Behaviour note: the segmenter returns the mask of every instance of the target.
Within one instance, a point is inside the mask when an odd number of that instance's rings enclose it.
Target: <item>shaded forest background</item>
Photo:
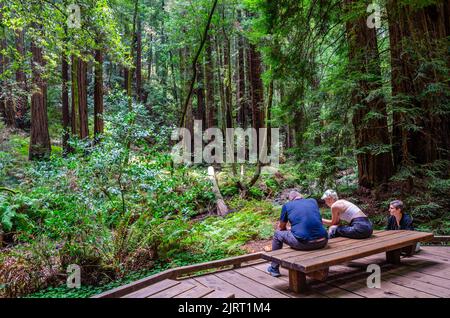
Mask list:
[[[326,188],[333,188],[363,208],[379,228],[385,224],[389,200],[403,199],[418,228],[448,235],[450,220],[450,48],[450,2],[443,0],[324,1],[254,0],[172,0],[0,0],[0,238],[0,295],[10,297],[41,291],[33,296],[88,296],[117,285],[171,267],[244,253],[242,246],[248,241],[269,238],[287,189],[295,188],[317,199]],[[194,120],[203,120],[203,128],[279,127],[283,149],[279,171],[257,165],[215,165],[220,193],[213,188],[204,165],[174,165],[170,156],[172,129],[181,126],[193,131]],[[68,264],[79,264],[82,268],[83,288],[75,291],[63,287]],[[227,216],[218,217],[217,199],[224,199]],[[75,21],[74,4],[80,8],[80,26]],[[375,10],[367,10],[370,3],[380,10],[379,26]]]

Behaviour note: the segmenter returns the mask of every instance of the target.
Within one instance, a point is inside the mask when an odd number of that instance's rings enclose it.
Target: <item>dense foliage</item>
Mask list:
[[[369,1],[207,0],[49,0],[43,1],[1,0],[0,13],[0,296],[65,297],[86,297],[165,269],[245,253],[245,243],[270,238],[288,189],[299,189],[306,195],[318,199],[326,188],[333,188],[367,212],[378,229],[385,225],[389,201],[402,198],[418,229],[449,235],[450,215],[450,74],[448,0],[373,1],[380,9],[377,28],[368,26]],[[203,120],[203,130],[213,127],[280,128],[282,149],[279,169],[249,164],[214,164],[219,189],[230,211],[224,218],[217,215],[218,195],[208,177],[206,164],[174,164],[170,155],[172,130],[180,124],[192,132],[194,120]],[[82,266],[82,289],[72,290],[64,287],[68,264]],[[72,26],[75,10],[80,9],[80,26]]]

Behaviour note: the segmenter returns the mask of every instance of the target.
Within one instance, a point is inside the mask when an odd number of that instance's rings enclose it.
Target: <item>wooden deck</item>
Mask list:
[[[150,291],[141,295],[144,288],[136,290],[120,297],[147,297],[151,298],[166,297],[197,297],[224,298],[228,297],[245,298],[376,298],[384,297],[395,298],[450,298],[450,246],[424,246],[420,252],[412,257],[402,257],[401,265],[388,264],[384,253],[373,255],[330,268],[330,275],[326,282],[310,281],[310,290],[304,294],[298,294],[289,290],[288,273],[284,268],[280,268],[282,276],[277,278],[271,276],[266,272],[269,262],[262,260],[252,260],[236,268],[216,272],[177,280],[176,285],[172,279],[165,279],[146,287]],[[381,268],[381,288],[368,288],[366,282],[369,275],[366,271],[368,264],[379,264]]]

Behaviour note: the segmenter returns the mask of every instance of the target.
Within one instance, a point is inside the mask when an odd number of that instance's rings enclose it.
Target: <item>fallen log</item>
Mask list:
[[[214,167],[210,166],[208,168],[208,175],[210,180],[212,184],[212,188],[215,195],[216,200],[217,212],[218,215],[223,216],[229,213],[229,210],[227,206],[224,201],[223,197],[221,194],[215,174]]]

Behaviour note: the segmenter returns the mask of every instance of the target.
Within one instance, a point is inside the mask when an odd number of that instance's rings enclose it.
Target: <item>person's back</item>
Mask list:
[[[282,248],[284,243],[294,249],[306,251],[319,249],[325,247],[328,241],[327,233],[322,224],[319,208],[317,202],[313,199],[303,199],[303,197],[298,191],[291,191],[289,194],[289,202],[283,205],[278,225],[273,237],[272,244],[272,251],[278,250]],[[271,275],[277,277],[281,275],[279,271],[279,264],[273,261],[267,270]],[[292,225],[289,231],[286,226],[288,222]]]
[[[320,213],[319,207],[315,199],[297,199],[287,203],[283,206],[282,211],[281,219],[288,220],[291,224],[291,231],[296,238],[307,241],[319,239],[327,237],[327,232],[323,226]]]

